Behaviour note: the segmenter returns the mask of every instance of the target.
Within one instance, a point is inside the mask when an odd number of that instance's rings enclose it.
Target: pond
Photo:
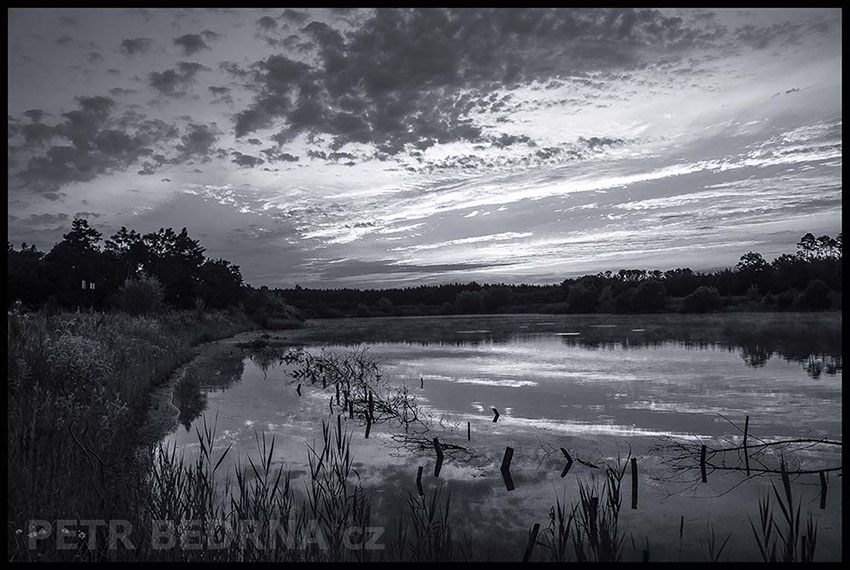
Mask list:
[[[839,560],[841,533],[841,470],[825,471],[826,505],[820,509],[822,484],[817,470],[841,466],[841,447],[807,440],[841,440],[842,351],[840,314],[734,314],[726,315],[508,315],[355,319],[310,321],[304,329],[269,333],[263,350],[252,351],[236,344],[259,336],[253,332],[216,345],[175,388],[173,402],[180,410],[180,424],[163,440],[189,451],[198,447],[197,429],[215,422],[217,450],[233,445],[224,465],[257,454],[257,434],[276,437],[273,462],[291,470],[295,487],[304,488],[307,471],[307,444],[320,441],[323,420],[351,431],[355,471],[372,502],[373,524],[392,526],[395,518],[403,517],[409,493],[417,493],[417,468],[423,467],[422,486],[451,493],[451,512],[455,534],[466,541],[474,559],[515,560],[522,557],[533,524],[546,528],[555,502],[577,503],[580,483],[605,481],[605,466],[622,467],[622,506],[619,517],[623,560],[708,560],[728,537],[719,560],[761,560],[749,521],[758,519],[758,501],[775,485],[781,490],[780,455],[791,473],[794,498],[818,525],[816,560]],[[364,353],[379,362],[380,374],[389,387],[406,387],[423,419],[411,434],[392,421],[371,426],[368,440],[364,422],[350,417],[331,389],[292,376],[298,365],[278,357],[300,346],[313,356]],[[715,454],[711,450],[741,447],[746,423],[750,446],[756,445],[749,478],[739,451]],[[435,477],[434,436],[447,448],[439,477]],[[638,507],[632,510],[632,457],[637,461]],[[703,483],[698,451],[703,444],[710,450]],[[507,483],[500,469],[508,446],[513,450]],[[763,443],[801,439],[807,442],[759,447]],[[562,447],[573,461],[567,476],[561,477],[567,462]]]

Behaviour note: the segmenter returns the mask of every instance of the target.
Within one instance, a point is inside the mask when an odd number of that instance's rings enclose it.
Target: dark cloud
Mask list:
[[[69,216],[63,212],[58,214],[31,214],[27,221],[28,225],[34,225],[55,224],[67,220]]]
[[[161,93],[168,96],[177,97],[185,95],[185,90],[192,81],[197,73],[209,69],[200,64],[191,62],[179,62],[176,69],[169,69],[162,72],[152,72],[149,76],[149,84]]]
[[[244,69],[240,65],[233,62],[228,62],[226,61],[219,64],[219,68],[227,73],[232,76],[238,78],[242,78],[246,77],[251,74],[249,71]]]
[[[73,38],[69,36],[65,35],[63,35],[56,39],[55,42],[60,45],[64,46],[70,44],[73,40]]]
[[[30,123],[22,125],[20,134],[23,140],[9,148],[10,158],[26,157],[24,164],[9,176],[16,188],[21,187],[40,193],[45,197],[58,196],[57,190],[67,183],[89,181],[101,174],[124,169],[144,159],[143,171],[164,163],[164,157],[154,151],[154,147],[168,144],[177,138],[178,132],[173,125],[130,112],[114,116],[115,103],[110,97],[96,96],[77,98],[78,108],[62,114],[62,121],[54,125],[33,121],[43,117],[38,113],[29,113]]]
[[[185,55],[190,56],[204,49],[210,49],[201,34],[185,34],[174,39],[174,44],[182,48]]]
[[[226,95],[231,92],[230,88],[221,86],[209,86],[209,90],[213,95],[218,96]]]
[[[36,123],[40,122],[45,113],[42,109],[31,109],[24,112],[23,115],[29,118],[31,122]]]
[[[109,89],[109,93],[114,97],[118,97],[125,96],[136,92],[134,90],[117,87]]]
[[[273,31],[278,27],[277,22],[275,19],[269,16],[263,16],[256,21],[257,26],[259,27],[261,31],[266,32]]]
[[[736,39],[742,44],[759,50],[768,48],[775,44],[783,45],[800,43],[801,37],[801,33],[803,29],[803,25],[790,22],[781,22],[766,27],[762,27],[750,24],[736,29],[735,34]]]
[[[104,60],[103,56],[99,53],[97,52],[89,52],[86,56],[87,61],[90,63],[98,63]]]
[[[242,167],[253,167],[261,165],[265,162],[263,159],[249,155],[247,155],[237,151],[233,151],[232,154],[234,157],[232,162]]]
[[[217,129],[208,125],[200,124],[191,124],[187,126],[187,131],[181,138],[181,144],[177,145],[177,149],[180,153],[180,161],[192,158],[197,158],[204,162],[210,161],[210,155],[214,152],[213,147],[218,138],[219,133]]]
[[[20,127],[21,133],[23,134],[26,144],[31,145],[41,145],[49,141],[59,134],[56,128],[39,122],[34,122],[29,124],[25,124]]]
[[[592,71],[622,71],[647,65],[650,55],[662,49],[673,57],[691,48],[711,43],[726,32],[709,18],[687,23],[681,18],[668,16],[657,10],[547,10],[543,9],[439,10],[380,9],[358,29],[345,35],[323,22],[311,22],[302,28],[318,60],[313,66],[277,54],[252,65],[248,76],[257,93],[252,105],[235,115],[235,133],[237,137],[281,123],[282,128],[272,139],[283,145],[301,133],[331,135],[330,150],[337,150],[348,143],[372,143],[384,157],[453,141],[485,142],[487,138],[471,117],[477,103],[492,111],[510,111],[510,98],[484,100],[482,96],[498,87],[509,88],[535,80],[545,80]],[[291,14],[284,19],[294,22],[299,18]]]
[[[217,40],[221,37],[220,34],[210,30],[203,30],[200,34],[205,40],[209,41],[213,41]]]
[[[301,24],[307,20],[308,16],[305,12],[298,10],[288,8],[284,10],[280,17],[282,19],[285,21],[291,22],[295,24]]]
[[[139,53],[144,53],[148,51],[152,44],[152,40],[148,38],[134,38],[132,39],[126,39],[122,41],[119,47],[120,51],[128,55],[133,55]]]
[[[509,135],[504,133],[497,138],[491,139],[493,146],[500,148],[504,148],[519,143],[523,143],[528,144],[532,142],[528,136],[522,135]]]
[[[285,152],[281,152],[278,148],[271,147],[261,151],[266,157],[269,162],[299,162],[299,157]],[[258,145],[261,141],[257,141]],[[255,138],[250,140],[256,140]]]
[[[262,143],[262,141],[258,139],[254,138],[252,138],[247,140],[248,143],[254,145],[261,145]]]

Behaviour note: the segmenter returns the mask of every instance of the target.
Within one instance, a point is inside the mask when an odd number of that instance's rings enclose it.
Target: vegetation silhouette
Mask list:
[[[182,228],[179,233],[168,227],[144,235],[123,227],[107,240],[83,218],[76,218],[67,234],[46,254],[25,243],[18,249],[8,243],[7,308],[18,301],[27,307],[117,309],[136,313],[154,311],[159,305],[176,309],[241,307],[266,328],[286,328],[287,320],[298,319],[287,305],[297,308],[307,318],[322,318],[511,313],[704,313],[722,311],[815,311],[840,309],[842,237],[803,235],[794,253],[786,253],[769,262],[756,252],[746,252],[734,268],[700,272],[687,268],[665,270],[622,269],[567,279],[552,285],[458,283],[387,289],[310,289],[297,286],[289,289],[254,288],[244,283],[239,267],[227,260],[206,258],[205,249]],[[128,287],[136,292],[133,299],[125,298]]]

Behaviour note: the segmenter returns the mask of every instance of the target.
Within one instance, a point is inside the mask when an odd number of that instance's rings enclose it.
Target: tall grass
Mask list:
[[[34,519],[122,519],[135,510],[138,497],[129,491],[144,469],[139,469],[135,458],[136,434],[132,427],[142,422],[151,388],[165,380],[174,369],[191,357],[191,347],[203,341],[227,337],[254,325],[239,314],[213,313],[202,323],[186,313],[171,313],[150,317],[135,317],[123,314],[9,314],[7,324],[7,354],[8,358],[7,473],[8,482],[7,531],[10,558],[66,558],[73,555],[67,552],[33,552],[19,547],[26,521]]]
[[[781,464],[781,477],[784,493],[780,493],[772,482],[771,485],[772,490],[782,518],[775,518],[771,497],[769,493],[759,499],[759,509],[758,526],[750,519],[750,525],[760,554],[765,562],[793,562],[798,561],[813,562],[817,543],[817,526],[810,512],[807,517],[805,531],[800,528],[801,518],[802,498],[799,499],[795,509],[789,475],[785,467],[784,458]]]

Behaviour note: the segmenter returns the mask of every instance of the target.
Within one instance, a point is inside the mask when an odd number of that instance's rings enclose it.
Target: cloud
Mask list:
[[[45,225],[49,224],[54,225],[63,222],[68,219],[68,215],[64,213],[54,214],[46,214],[31,214],[26,223],[29,225]]]
[[[233,151],[232,154],[234,157],[232,162],[242,167],[253,167],[261,165],[265,162],[263,159],[249,155],[247,155],[237,151]]]
[[[52,125],[34,121],[44,116],[36,111],[28,113],[30,122],[21,126],[18,141],[8,147],[10,158],[22,165],[9,170],[11,185],[15,188],[26,188],[47,197],[56,196],[59,188],[69,183],[90,181],[99,175],[116,170],[123,170],[144,159],[143,170],[150,170],[164,163],[164,156],[154,151],[155,147],[167,145],[176,139],[178,132],[174,126],[161,120],[129,112],[118,116],[114,115],[115,101],[109,97],[96,96],[77,98],[78,108],[62,114],[62,122]]]
[[[296,24],[300,24],[308,19],[308,15],[305,12],[298,10],[286,8],[283,12],[280,17],[284,20]]]
[[[256,21],[257,26],[264,32],[269,32],[274,30],[278,27],[277,22],[275,19],[269,16],[263,16]]]
[[[799,43],[801,39],[801,33],[803,29],[803,25],[785,21],[768,26],[758,26],[750,24],[740,27],[735,30],[735,38],[739,43],[759,50],[768,48],[775,44],[786,45]]]
[[[493,139],[473,117],[474,103],[479,100],[488,108],[507,110],[510,98],[482,101],[495,88],[510,89],[537,81],[594,71],[641,69],[661,49],[671,57],[711,43],[726,32],[711,19],[684,19],[653,10],[543,10],[539,9],[441,10],[382,9],[346,36],[324,22],[313,21],[302,28],[318,61],[312,65],[277,54],[252,64],[249,78],[257,94],[252,104],[235,115],[235,133],[237,137],[278,124],[283,126],[272,139],[284,145],[302,133],[331,135],[330,150],[337,150],[348,143],[374,144],[380,156],[390,157],[414,149],[424,149],[439,143],[489,141],[506,146],[527,140],[505,138]]]
[[[185,55],[190,56],[204,49],[210,49],[201,34],[185,34],[174,39],[173,43],[182,48]]]
[[[148,38],[137,38],[129,39],[129,38],[122,41],[119,47],[120,51],[128,55],[132,55],[146,53],[152,45],[153,41]]]
[[[284,152],[282,152],[278,149],[273,147],[259,151],[264,154],[269,162],[277,162],[281,161],[286,162],[298,162],[300,157]],[[249,143],[252,140],[256,140],[256,144],[260,144],[260,141],[255,139],[249,139]]]
[[[149,76],[149,84],[156,90],[165,95],[172,97],[181,97],[186,94],[184,90],[192,83],[197,73],[208,68],[200,64],[192,62],[179,62],[176,69],[170,69],[160,72],[152,72]]]
[[[187,131],[181,138],[181,143],[176,147],[180,154],[180,162],[192,158],[199,158],[202,162],[206,162],[210,160],[210,156],[213,152],[213,146],[218,139],[219,133],[217,129],[211,126],[203,124],[191,124],[187,126]]]

